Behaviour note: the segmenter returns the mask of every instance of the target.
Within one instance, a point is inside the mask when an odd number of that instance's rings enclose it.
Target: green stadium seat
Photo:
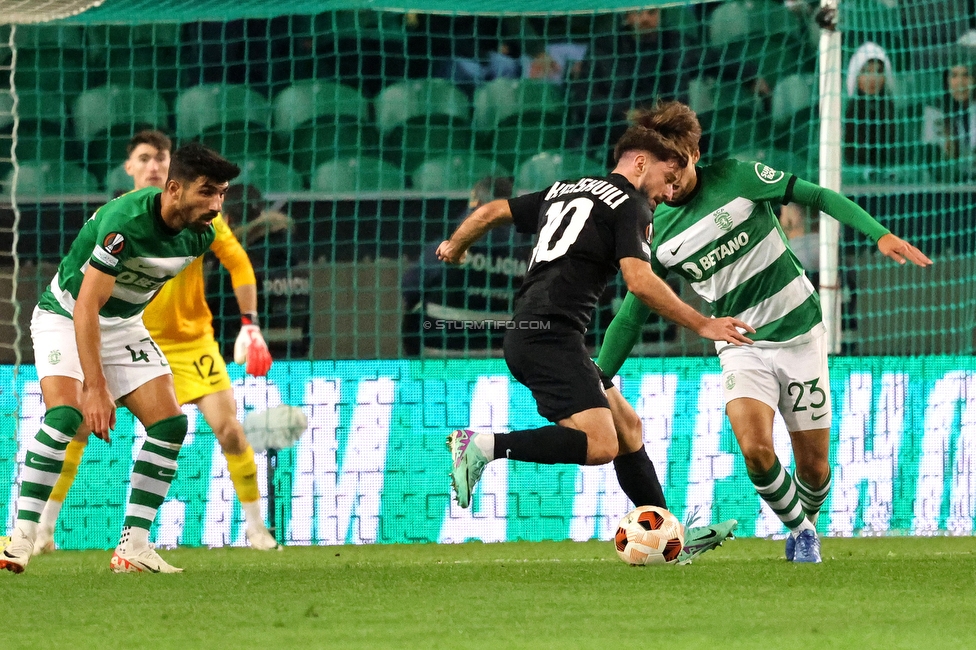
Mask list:
[[[510,176],[509,171],[497,165],[490,159],[478,157],[451,156],[428,159],[415,170],[412,176],[413,187],[418,190],[428,192],[445,192],[470,191],[477,182],[487,176]]]
[[[84,92],[76,99],[73,106],[73,115],[76,136],[83,141],[89,142],[109,131],[115,126],[122,125],[131,128],[146,126],[165,129],[169,114],[167,106],[161,97],[153,91],[146,89],[115,86],[104,86]]]
[[[479,149],[487,155],[491,155],[505,165],[513,167],[541,151],[562,149],[565,145],[566,126],[565,122],[566,108],[562,89],[557,85],[536,80],[521,80],[497,79],[484,85],[476,91],[474,125],[478,133]]]
[[[322,81],[305,81],[297,83],[282,91],[274,100],[274,136],[279,158],[288,162],[298,171],[308,175],[319,165],[336,158],[373,153],[380,141],[376,130],[368,124],[369,104],[357,90],[343,85]]]
[[[193,87],[181,92],[176,102],[176,135],[178,139],[191,139],[200,136],[209,128],[232,123],[256,124],[267,130],[270,126],[271,105],[266,98],[244,86],[234,85],[207,84]]]
[[[403,82],[385,88],[376,99],[374,106],[377,128],[381,136],[384,158],[410,172],[430,156],[445,155],[471,151],[473,136],[469,123],[470,107],[467,97],[450,83],[442,79],[429,79]]]
[[[73,119],[76,137],[84,144],[84,159],[88,170],[98,178],[103,178],[110,167],[125,159],[128,140],[137,131],[149,128],[167,129],[169,112],[165,101],[153,90],[120,86],[102,86],[82,93],[73,103]]]
[[[106,189],[110,195],[114,196],[118,194],[130,191],[134,188],[134,181],[132,177],[127,174],[123,165],[119,165],[110,170],[105,179],[105,185]]]
[[[790,120],[799,111],[813,107],[818,101],[817,79],[814,75],[794,74],[783,78],[778,81],[773,91],[772,102],[772,116],[774,123],[778,124]]]
[[[552,113],[562,116],[566,109],[563,91],[558,85],[538,80],[497,79],[482,85],[475,91],[473,125],[477,131],[491,131],[510,118],[527,113]]]
[[[298,82],[280,92],[273,101],[274,133],[286,134],[306,123],[330,116],[345,118],[354,123],[366,123],[369,118],[369,104],[359,91],[345,85],[315,80]]]
[[[405,188],[406,182],[403,171],[377,158],[361,157],[353,157],[324,163],[317,168],[312,178],[311,188],[313,192],[333,194],[354,194],[364,192],[399,192]]]
[[[585,176],[603,176],[608,172],[602,164],[579,153],[550,151],[539,153],[531,158],[519,167],[516,173],[516,190],[520,193],[538,191],[550,186],[557,181],[578,178]]]
[[[736,0],[729,2],[725,2],[715,9],[710,18],[708,28],[710,45],[720,46],[775,34],[798,34],[799,26],[796,16],[782,4],[776,3],[769,0]]]
[[[431,116],[443,116],[466,124],[470,118],[470,106],[467,97],[448,81],[441,79],[426,79],[401,82],[387,87],[376,98],[374,106],[377,127],[381,135],[385,137],[396,128],[404,126],[409,120]]]
[[[234,180],[234,184],[247,184],[255,186],[264,193],[283,193],[304,191],[304,183],[301,175],[286,165],[278,161],[267,159],[252,159],[241,164],[241,175]]]
[[[101,194],[96,178],[79,166],[69,163],[47,162],[30,162],[19,166],[16,191],[19,197],[29,198],[43,196],[75,194]],[[10,196],[13,183],[14,169],[7,172],[2,183],[2,194],[6,197]]]

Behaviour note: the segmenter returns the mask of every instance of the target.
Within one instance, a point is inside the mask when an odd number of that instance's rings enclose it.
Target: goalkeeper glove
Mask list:
[[[256,313],[244,313],[242,317],[242,326],[234,347],[234,361],[239,364],[244,365],[247,373],[253,376],[265,376],[269,371],[273,361],[270,352],[257,324]]]

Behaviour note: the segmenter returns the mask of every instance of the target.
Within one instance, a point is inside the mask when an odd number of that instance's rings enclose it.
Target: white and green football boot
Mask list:
[[[694,558],[723,544],[725,540],[734,538],[734,531],[737,525],[737,520],[732,519],[706,526],[690,527],[697,519],[697,513],[694,513],[685,524],[685,544],[677,559],[677,564],[681,565],[690,564]]]
[[[447,437],[447,445],[452,457],[452,470],[450,474],[458,505],[463,508],[469,507],[474,489],[489,461],[489,460],[473,442],[479,434],[471,430],[455,430]]]

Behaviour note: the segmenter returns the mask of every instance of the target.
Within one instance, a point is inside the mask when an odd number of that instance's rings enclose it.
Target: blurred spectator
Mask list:
[[[492,231],[470,249],[464,264],[459,266],[445,265],[436,258],[436,243],[425,250],[420,260],[408,269],[402,279],[401,286],[405,314],[402,325],[404,351],[408,356],[427,355],[444,356],[496,351],[500,355],[505,329],[470,325],[488,320],[506,321],[511,315],[515,296],[525,274],[531,250],[531,237],[519,235],[511,228],[501,228]],[[511,198],[513,186],[511,178],[485,177],[472,188],[468,210],[458,219],[458,223],[476,208],[495,199]]]
[[[661,9],[647,9],[627,12],[621,16],[619,28],[608,34],[594,39],[591,55],[574,70],[570,93],[574,120],[587,135],[584,145],[601,146],[614,139],[613,129],[626,129],[626,113],[633,108],[652,105],[655,101],[676,99],[687,101],[688,85],[693,78],[703,76],[742,83],[756,93],[766,97],[772,96],[769,86],[759,75],[758,66],[742,57],[728,58],[718,48],[702,48],[685,41],[680,31],[661,29]]]
[[[896,117],[893,96],[895,88],[891,62],[885,50],[873,42],[866,42],[856,50],[849,63],[846,84],[848,97],[845,113],[844,136],[844,158],[848,165],[869,166],[879,170],[899,162],[894,154]]]
[[[944,94],[939,106],[929,106],[925,108],[922,142],[930,148],[931,157],[930,162],[947,163],[939,166],[946,171],[942,174],[942,180],[949,181],[973,177],[976,148],[976,104],[973,100],[976,93],[976,80],[971,62],[959,57],[943,74]]]
[[[515,78],[519,76],[519,59],[523,40],[527,36],[532,43],[538,38],[533,34],[524,34],[523,22],[519,18],[479,15],[453,15],[408,13],[405,18],[410,42],[409,50],[413,58],[429,62],[431,75],[448,79],[470,93],[477,84],[497,78]]]
[[[308,247],[293,239],[294,222],[281,212],[265,209],[261,193],[251,185],[232,185],[228,190],[224,201],[222,214],[244,247],[253,266],[257,284],[259,321],[270,351],[275,359],[307,359],[309,348],[310,305],[309,260]],[[208,293],[218,340],[222,342],[225,357],[233,353],[234,335],[240,319],[226,273],[211,273]]]

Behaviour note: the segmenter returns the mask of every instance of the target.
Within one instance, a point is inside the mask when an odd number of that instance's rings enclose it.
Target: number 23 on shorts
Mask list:
[[[793,413],[805,411],[809,408],[814,410],[822,408],[827,402],[827,396],[826,391],[818,386],[819,377],[812,380],[804,382],[791,382],[787,387],[787,391],[789,396],[794,399],[792,410]],[[807,406],[801,405],[805,396],[807,399]],[[819,415],[811,419],[817,420],[824,415]]]

